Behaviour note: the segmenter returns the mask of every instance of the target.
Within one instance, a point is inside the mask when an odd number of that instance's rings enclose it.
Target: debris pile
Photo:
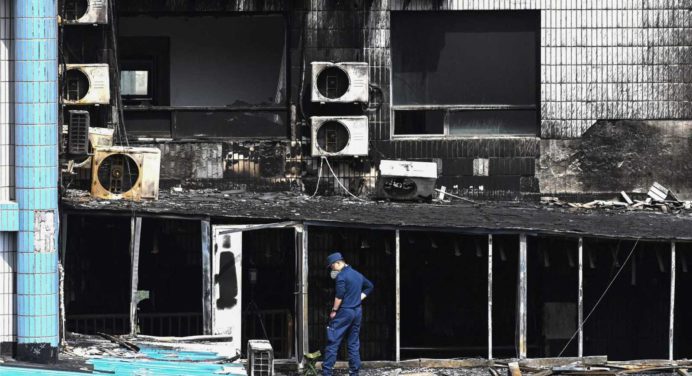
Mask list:
[[[646,199],[642,200],[633,199],[624,191],[620,192],[619,197],[609,200],[595,200],[585,203],[576,203],[563,201],[557,197],[541,197],[541,203],[548,206],[581,209],[618,209],[630,211],[657,211],[676,214],[692,210],[692,201],[680,201],[670,190],[655,182],[648,191]]]
[[[513,376],[616,376],[654,374],[669,376],[678,373],[674,376],[690,376],[687,369],[692,368],[692,361],[686,359],[673,361],[659,360],[608,361],[607,356],[584,356],[583,358],[569,357],[524,359],[497,359],[491,360],[474,358],[458,359],[423,359],[402,361],[398,363],[384,362],[366,362],[360,374],[364,376]],[[337,364],[336,375],[343,376],[347,375],[347,364]]]
[[[616,376],[632,374],[642,374],[663,373],[668,374],[677,373],[681,376],[688,376],[688,369],[692,367],[692,360],[679,360],[675,361],[661,360],[608,361],[606,356],[593,356],[575,360],[567,364],[559,364],[560,358],[537,359],[505,363],[498,363],[494,366],[489,367],[490,376],[506,375],[511,376],[545,376],[556,375],[589,376],[595,375],[604,376]]]

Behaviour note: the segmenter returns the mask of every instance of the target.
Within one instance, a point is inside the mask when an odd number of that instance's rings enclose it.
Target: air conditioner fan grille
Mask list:
[[[337,153],[343,150],[349,143],[350,134],[347,128],[341,122],[335,121],[327,121],[318,128],[316,136],[316,141],[319,148],[324,151],[330,153]]]
[[[129,156],[125,154],[113,154],[105,158],[99,165],[97,175],[98,180],[102,187],[113,194],[123,194],[131,190],[138,179],[140,171],[136,162]]]
[[[71,21],[75,21],[79,19],[85,15],[88,9],[89,4],[88,0],[65,0],[65,13],[64,15],[66,20]]]
[[[66,72],[65,82],[66,80],[66,96],[67,100],[73,101],[77,101],[83,99],[87,94],[89,90],[89,80],[87,76],[83,72],[78,69],[71,69]]]
[[[349,76],[340,68],[332,66],[324,69],[317,75],[317,88],[320,94],[325,97],[331,99],[337,99],[343,96],[348,91],[350,84]]]

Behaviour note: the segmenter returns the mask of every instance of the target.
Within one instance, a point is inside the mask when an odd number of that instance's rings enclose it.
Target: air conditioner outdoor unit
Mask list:
[[[313,102],[328,103],[349,103],[356,102],[367,103],[369,99],[369,81],[368,64],[361,62],[345,62],[341,63],[321,62],[312,62],[312,92],[311,99]]]
[[[69,116],[67,140],[67,145],[68,153],[72,155],[87,155],[89,152],[89,134],[90,116],[89,111],[75,110],[68,111]]]
[[[311,118],[311,156],[364,156],[368,154],[368,120],[366,116],[315,116]]]
[[[66,24],[83,25],[106,24],[108,23],[108,0],[65,0],[64,20],[62,21]]]
[[[247,358],[248,356],[247,364],[248,368],[247,373],[248,376],[274,376],[274,356],[273,349],[269,341],[265,340],[249,340],[247,347]]]
[[[158,194],[160,163],[160,149],[156,148],[123,147],[113,146],[114,147],[95,148],[92,160],[92,168],[91,195],[98,198],[109,199],[124,199],[136,201],[143,199],[158,199]]]
[[[437,179],[437,164],[433,162],[403,161],[391,160],[382,160],[380,163],[380,173],[377,184],[377,196],[383,198],[394,200],[430,200],[433,195]]]
[[[65,85],[63,104],[76,105],[105,104],[110,104],[110,90],[109,67],[107,64],[67,64],[64,71],[62,72]]]

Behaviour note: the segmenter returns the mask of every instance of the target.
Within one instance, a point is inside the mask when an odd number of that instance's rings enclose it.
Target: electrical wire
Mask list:
[[[379,85],[371,83],[369,83],[368,91],[375,91],[379,92],[379,94],[382,100],[378,101],[375,102],[375,106],[371,106],[370,103],[362,103],[361,106],[362,111],[367,112],[371,112],[376,111],[380,109],[383,103],[384,99],[384,93],[382,89]],[[373,97],[373,94],[368,96]]]
[[[127,133],[124,122],[124,115],[121,92],[120,81],[119,53],[117,35],[117,28],[114,16],[110,23],[111,29],[111,35],[113,47],[115,78],[114,86],[115,90],[116,104],[118,108],[118,120],[117,124],[118,128],[118,135],[122,144],[124,140],[125,145],[129,147],[129,140],[127,136]],[[115,15],[114,1],[109,1],[110,14]]]
[[[605,296],[628,262],[636,249],[637,246],[640,239],[638,238],[635,243],[624,262],[622,264],[601,295],[593,307],[581,323],[579,323],[579,327],[577,329],[559,353],[558,358],[561,357],[571,342],[583,328],[583,327],[593,313],[599,305]]]
[[[306,12],[303,19],[303,25],[301,34],[300,38],[301,62],[301,69],[300,76],[301,74],[300,91],[298,101],[299,106],[301,114],[305,122],[307,118],[304,107],[304,97],[306,62],[305,46],[305,42],[307,30],[307,21],[308,17]]]
[[[319,189],[319,186],[321,179],[323,165],[323,161],[324,161],[321,157],[320,162],[320,164],[318,172],[318,176],[316,186],[314,193],[310,196],[310,198],[314,198],[317,194]]]
[[[326,156],[322,156],[322,158],[326,163],[332,175],[340,187],[346,191],[350,196],[358,200],[363,201],[365,201],[359,197],[354,195],[343,185],[338,177],[333,170]]]
[[[115,72],[115,80],[114,84],[116,105],[118,110],[118,120],[116,125],[121,146],[124,143],[128,148],[130,147],[124,120],[124,115],[121,91],[120,80],[121,73],[119,63],[118,36],[116,22],[114,3],[116,1],[109,1],[109,11],[111,15],[113,15],[110,21],[111,39],[113,46],[113,60]],[[129,161],[124,156],[124,162],[127,172],[130,190],[135,188],[132,180],[132,172]],[[131,211],[131,218],[136,219],[136,210],[133,202],[129,202],[129,206]],[[98,172],[92,170],[92,174]]]

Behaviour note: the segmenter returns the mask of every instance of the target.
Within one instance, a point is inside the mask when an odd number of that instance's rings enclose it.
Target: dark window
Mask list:
[[[436,111],[418,110],[409,110],[407,111],[396,111],[395,116],[395,121],[397,134],[405,135],[426,134],[435,134],[444,135],[444,124],[445,112],[440,110]]]
[[[286,25],[284,17],[280,15],[230,16],[171,16],[155,17],[149,16],[121,17],[119,21],[120,45],[121,91],[125,106],[126,126],[130,135],[180,138],[199,137],[223,138],[234,137],[285,138],[288,134],[287,64]],[[152,118],[147,112],[157,112],[155,129],[145,128]],[[150,46],[154,42],[158,45],[153,52]],[[169,122],[162,128],[161,121]],[[167,111],[168,116],[158,116]],[[168,134],[161,133],[167,127]]]
[[[166,106],[170,104],[170,63],[169,59],[170,51],[170,40],[166,37],[121,37],[119,41],[120,47],[119,63],[120,67],[120,92],[125,104],[160,106]]]
[[[392,12],[391,21],[393,72],[393,106],[395,113],[395,135],[426,134],[450,135],[477,134],[517,134],[536,135],[538,128],[539,79],[539,44],[540,14],[535,11],[460,11],[456,12]]]

